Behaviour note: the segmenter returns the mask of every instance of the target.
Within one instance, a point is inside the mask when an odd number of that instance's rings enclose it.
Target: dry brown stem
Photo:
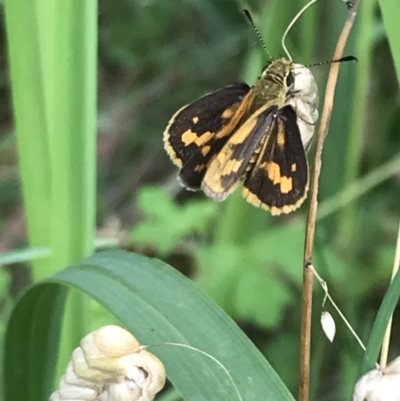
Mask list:
[[[318,194],[318,185],[322,162],[322,153],[324,140],[328,131],[334,100],[335,90],[339,73],[340,63],[332,63],[330,69],[326,88],[323,111],[318,132],[316,150],[311,180],[309,213],[308,214],[306,232],[304,256],[303,288],[302,309],[301,341],[300,358],[300,372],[299,401],[309,401],[310,360],[311,330],[312,305],[313,273],[308,267],[312,262],[312,258],[318,202],[317,198]],[[347,17],[333,56],[333,60],[340,59],[343,55],[344,49],[354,22],[358,8],[362,0],[357,0],[355,4],[349,8]]]

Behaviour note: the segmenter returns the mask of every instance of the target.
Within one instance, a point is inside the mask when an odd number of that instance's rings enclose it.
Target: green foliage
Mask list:
[[[122,229],[131,231],[134,244],[151,246],[151,252],[169,259],[176,267],[191,272],[198,285],[245,327],[294,394],[298,386],[297,364],[305,206],[290,217],[273,218],[245,203],[238,192],[221,205],[188,193],[178,193],[179,203],[159,187],[141,188],[155,181],[167,187],[176,170],[162,148],[162,132],[172,114],[181,106],[212,90],[242,79],[252,85],[268,59],[239,10],[249,7],[273,57],[282,55],[280,40],[285,27],[306,1],[266,1],[178,0],[171,2],[153,0],[100,0],[98,13],[95,2],[60,2],[56,8],[47,1],[5,0],[12,88],[9,84],[3,58],[0,62],[1,107],[0,227],[5,238],[0,245],[7,250],[27,244],[23,233],[15,234],[15,214],[21,209],[17,191],[21,176],[30,247],[26,252],[11,250],[0,262],[17,263],[27,259],[34,260],[34,278],[43,278],[81,258],[93,246],[95,165],[94,148],[96,60],[95,29],[99,20],[99,112],[97,120],[99,147],[99,183],[97,220],[101,229],[112,216],[122,221]],[[345,53],[357,56],[359,63],[342,64],[330,129],[324,148],[319,198],[322,215],[317,227],[317,242],[313,263],[328,284],[332,294],[363,339],[368,337],[382,297],[387,288],[393,256],[398,217],[400,127],[398,85],[400,74],[398,20],[399,0],[379,0],[380,15],[377,2],[364,0]],[[54,284],[45,284],[30,291],[17,306],[13,319],[21,313],[20,326],[11,326],[15,350],[26,346],[34,368],[29,370],[29,387],[22,399],[45,399],[51,386],[58,337],[47,336],[57,331],[58,318],[62,313],[63,292]],[[321,291],[314,294],[315,313],[312,362],[314,397],[348,398],[362,354],[339,322],[336,342],[329,348],[319,328],[319,311],[323,296]],[[312,6],[296,23],[286,42],[295,61],[306,64],[330,59],[346,14],[346,6],[340,1],[322,1]],[[70,334],[113,320],[94,306],[83,316],[81,303],[75,303],[68,326]],[[125,307],[123,320],[149,305],[128,297],[118,307]],[[8,94],[12,90],[18,145],[19,172],[16,163]],[[90,286],[92,277],[84,268],[73,271],[77,286]],[[322,100],[328,67],[313,67]],[[384,321],[380,319],[368,355],[374,360]],[[166,317],[155,314],[141,337],[146,341],[152,324],[163,325]],[[120,287],[105,274],[102,278],[116,297]],[[5,289],[2,296],[5,315],[11,301]],[[385,317],[397,298],[392,289],[389,308],[385,297]],[[147,299],[161,295],[169,287],[160,285]],[[395,317],[393,338],[398,338],[400,326]],[[68,357],[75,341],[60,350]],[[29,319],[34,335],[27,331],[23,318]],[[196,331],[200,332],[221,324],[216,321]],[[392,355],[400,354],[398,345],[392,344]],[[138,319],[129,326],[135,333],[138,329]],[[146,281],[149,292],[153,287],[152,281]],[[143,218],[136,224],[138,210]],[[196,380],[197,372],[188,370]]]
[[[390,45],[391,52],[396,70],[398,79],[398,82],[400,82],[400,39],[398,33],[398,20],[395,16],[399,15],[400,9],[400,3],[395,0],[379,0],[379,3],[382,14],[385,27],[387,33],[387,37]]]
[[[71,286],[94,298],[117,317],[138,339],[141,344],[159,344],[150,349],[164,362],[170,380],[186,400],[239,400],[238,392],[243,400],[253,401],[262,399],[282,401],[292,401],[293,397],[262,355],[230,318],[188,280],[169,266],[157,260],[121,251],[112,251],[98,254],[57,274],[45,282],[35,286],[22,297],[13,312],[8,328],[5,348],[6,352],[6,399],[13,400],[29,399],[33,401],[48,399],[53,373],[49,360],[56,352],[60,327],[60,306],[65,294],[64,286]],[[162,342],[172,342],[195,347],[219,361],[229,373],[230,378],[215,361],[193,350],[166,344]],[[25,380],[17,380],[22,376]]]
[[[197,255],[200,267],[198,275],[199,285],[209,294],[232,316],[242,321],[273,329],[280,323],[283,317],[284,308],[293,300],[293,295],[289,292],[287,287],[272,269],[273,263],[268,264],[265,257],[259,257],[261,252],[251,253],[257,240],[247,245],[218,245],[199,250]],[[268,304],[268,309],[264,306]]]
[[[136,225],[132,232],[131,239],[139,244],[146,244],[158,250],[160,254],[167,254],[172,251],[187,234],[204,234],[211,220],[215,215],[216,209],[216,205],[206,200],[200,200],[191,202],[183,205],[178,205],[161,187],[145,187],[138,193],[137,206],[144,215],[145,221]]]
[[[374,368],[378,357],[385,332],[390,319],[394,312],[400,298],[400,272],[398,272],[386,293],[378,312],[370,334],[366,351],[363,357],[363,360],[358,374],[363,374],[367,371]]]
[[[195,279],[203,290],[211,296],[233,317],[269,329],[274,329],[281,324],[286,309],[295,304],[296,297],[289,288],[294,285],[300,287],[302,275],[301,261],[303,249],[304,227],[298,220],[290,224],[275,228],[268,233],[255,235],[240,243],[219,242],[206,245],[203,241],[193,242],[190,250],[193,254],[197,273]],[[136,243],[156,249],[161,256],[170,252],[190,234],[204,233],[216,211],[215,204],[209,200],[194,200],[183,205],[179,205],[160,187],[146,187],[139,192],[137,204],[145,219],[132,230],[132,238]],[[324,247],[323,252],[316,253],[315,264],[334,279],[339,281],[345,276],[345,266],[332,249]],[[282,244],[286,244],[286,251],[282,253]],[[269,307],[265,308],[266,303]]]
[[[30,1],[6,0],[5,13],[10,74],[20,173],[23,189],[25,212],[30,246],[50,247],[51,251],[48,257],[34,260],[32,272],[35,280],[39,280],[92,253],[94,246],[95,219],[96,145],[96,127],[97,57],[97,1],[75,2]],[[85,309],[76,296],[73,300],[74,308],[65,312],[65,324],[68,329],[64,336],[64,342],[74,344],[81,337],[83,326],[88,319],[84,318]],[[64,346],[61,350],[61,355],[68,348]]]
[[[0,268],[0,292],[1,296],[0,301],[1,305],[0,320],[0,341],[3,341],[6,329],[6,323],[13,306],[12,298],[9,293],[9,289],[11,280],[10,274]],[[0,360],[3,360],[3,352],[4,348],[3,343],[0,349]]]

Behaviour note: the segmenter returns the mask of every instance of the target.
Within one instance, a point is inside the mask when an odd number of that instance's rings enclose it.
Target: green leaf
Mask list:
[[[272,259],[270,250],[274,245],[273,238],[263,235],[251,239],[248,244],[231,244],[223,243],[200,249],[196,252],[197,262],[199,266],[199,271],[196,279],[202,289],[220,304],[226,312],[235,318],[254,323],[263,327],[272,328],[279,324],[283,315],[284,308],[288,306],[292,298],[289,290],[276,273],[281,266],[279,262],[279,255]],[[301,267],[301,255],[300,253],[297,265]],[[271,244],[267,240],[271,238]]]
[[[61,322],[66,291],[60,285],[37,285],[27,292],[18,303],[11,314],[6,333],[4,346],[4,399],[17,401],[28,400],[36,401],[47,400],[53,387],[56,368],[57,353]]]
[[[185,205],[180,205],[174,202],[172,198],[161,188],[156,186],[150,187],[143,188],[139,193],[138,198],[138,204],[139,208],[145,215],[145,220],[137,225],[133,230],[131,236],[134,241],[141,244],[152,245],[162,254],[167,254],[175,248],[185,235],[195,233],[200,233],[204,232],[216,210],[216,205],[212,202],[208,200],[198,201],[193,201]]]
[[[360,376],[369,370],[373,368],[378,358],[386,328],[390,318],[396,307],[400,297],[400,273],[397,274],[386,293],[376,317],[367,345],[367,348],[362,361],[359,371],[359,376]]]
[[[92,253],[95,227],[96,141],[97,46],[97,1],[69,2],[7,0],[5,8],[13,106],[21,176],[30,245],[35,246],[49,245],[51,252],[50,258],[36,260],[33,265],[33,275],[35,279],[40,279]]]
[[[398,32],[398,23],[399,25],[398,17],[400,14],[400,2],[397,0],[379,0],[379,2],[383,18],[392,55],[397,75],[398,81],[400,83],[400,38]]]
[[[55,275],[52,279],[36,286],[26,293],[17,305],[12,315],[6,337],[5,379],[6,395],[5,399],[18,401],[27,400],[38,401],[48,398],[49,385],[42,384],[44,374],[48,382],[52,380],[51,371],[59,329],[58,325],[61,314],[59,303],[63,296],[62,284],[79,289],[95,299],[111,312],[144,344],[171,342],[190,345],[210,354],[224,365],[232,377],[242,399],[247,401],[258,400],[293,400],[292,396],[262,355],[230,318],[187,279],[169,266],[157,260],[121,251],[108,251],[96,255]],[[219,400],[239,400],[238,395],[225,372],[213,361],[194,351],[171,345],[159,345],[150,348],[165,364],[168,377],[186,400]]]
[[[198,249],[196,255],[199,271],[196,279],[202,289],[209,295],[232,316],[237,319],[251,322],[270,329],[280,324],[284,311],[294,300],[291,290],[283,277],[288,277],[290,282],[295,282],[300,288],[303,270],[302,266],[304,242],[304,223],[296,221],[290,224],[273,228],[266,234],[259,234],[240,244],[224,243],[219,243],[212,246]],[[336,278],[342,278],[346,270],[343,263],[329,246],[324,245],[323,252],[316,252],[314,258],[314,264],[321,274]]]
[[[281,323],[281,320],[284,315],[284,308],[288,306],[293,299],[292,295],[284,283],[275,277],[273,270],[268,270],[266,263],[264,266],[260,265],[256,266],[246,265],[246,271],[238,282],[236,293],[237,293],[236,312],[235,316],[243,320],[251,316],[255,323],[264,327],[272,328]]]

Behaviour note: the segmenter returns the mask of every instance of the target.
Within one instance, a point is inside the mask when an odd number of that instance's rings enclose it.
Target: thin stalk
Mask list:
[[[327,298],[347,327],[362,349],[365,352],[366,348],[364,344],[343,313],[330,295],[326,281],[321,278],[321,277],[315,269],[313,265],[309,265],[309,269],[312,270],[313,273],[319,282],[321,286],[325,293],[325,297],[323,303],[323,307]]]
[[[390,342],[391,329],[392,323],[392,316],[391,316],[386,330],[382,346],[382,349],[380,361],[380,365],[382,369],[386,366]],[[400,262],[400,221],[399,223],[395,254],[394,262],[393,265],[391,281],[393,280],[399,270]]]
[[[318,202],[317,198],[318,194],[318,182],[321,170],[322,162],[322,153],[324,140],[327,134],[333,107],[334,98],[340,65],[340,63],[333,63],[331,66],[325,93],[324,106],[319,127],[317,141],[315,157],[311,182],[310,199],[310,203],[306,231],[304,258],[303,289],[302,308],[301,343],[300,348],[300,374],[299,397],[299,401],[308,401],[309,397],[310,357],[311,331],[312,301],[312,293],[313,273],[309,267],[312,263],[312,257],[314,241]],[[361,0],[357,0],[354,6],[350,8],[342,31],[338,40],[332,60],[341,58],[358,10]]]

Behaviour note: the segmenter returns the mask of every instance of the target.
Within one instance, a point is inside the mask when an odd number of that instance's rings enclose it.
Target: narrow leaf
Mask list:
[[[41,293],[51,292],[55,300],[61,292],[60,284],[72,286],[90,295],[112,312],[138,339],[143,344],[159,344],[149,348],[165,365],[168,377],[186,400],[239,400],[238,391],[243,400],[293,400],[292,396],[262,355],[236,325],[219,307],[196,288],[192,282],[167,265],[157,260],[121,251],[108,251],[93,256],[87,260],[55,275],[52,279],[33,288],[19,302],[11,318],[6,340],[7,399],[19,400],[28,399],[35,401],[46,397],[22,397],[28,380],[34,387],[35,372],[30,369],[34,362],[31,358],[31,351],[47,346],[50,338],[55,339],[58,333],[59,310],[50,308],[51,299],[38,303]],[[191,345],[217,359],[228,370],[235,385],[222,368],[214,361],[195,351],[172,345],[162,345],[163,341]],[[35,337],[36,343],[32,344],[30,336],[23,342],[14,340],[22,326],[25,333],[41,329],[43,334]],[[36,353],[38,360],[34,370],[40,371],[46,364],[47,355],[43,353],[42,357]],[[37,395],[38,391],[30,393]]]
[[[385,295],[373,326],[367,345],[367,349],[364,355],[360,369],[359,376],[373,368],[377,360],[388,322],[395,309],[400,297],[400,275],[398,272]]]

